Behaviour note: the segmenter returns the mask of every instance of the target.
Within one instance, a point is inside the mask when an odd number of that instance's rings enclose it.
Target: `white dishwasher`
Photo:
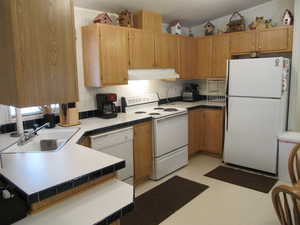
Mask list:
[[[132,184],[133,182],[133,176],[134,172],[133,163],[133,127],[128,127],[130,128],[121,129],[96,135],[90,137],[91,139],[91,145],[92,149],[103,152],[119,158],[124,159],[126,163],[126,167],[122,169],[117,172],[118,179],[119,179],[127,183]]]

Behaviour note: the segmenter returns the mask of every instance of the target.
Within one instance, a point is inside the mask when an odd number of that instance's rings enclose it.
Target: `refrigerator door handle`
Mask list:
[[[230,60],[227,60],[226,76],[225,86],[226,88],[225,92],[227,93],[225,93],[228,98],[229,92],[229,83],[230,69]]]
[[[226,131],[228,131],[229,125],[229,99],[230,98],[226,97]]]
[[[227,69],[226,74],[227,72],[226,77],[226,91],[225,95],[226,101],[226,131],[228,131],[229,123],[228,118],[229,120],[229,108],[228,110],[229,104],[229,84],[230,68],[230,60],[227,60]]]

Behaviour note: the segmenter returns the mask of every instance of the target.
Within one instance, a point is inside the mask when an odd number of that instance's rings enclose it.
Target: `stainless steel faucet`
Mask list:
[[[21,146],[26,144],[27,143],[33,138],[39,134],[37,132],[45,128],[50,126],[50,123],[45,123],[45,124],[39,127],[38,127],[28,134],[23,134],[17,141],[17,142],[12,143],[15,144],[17,143],[17,145]],[[2,155],[3,151],[7,149],[6,147],[5,149],[1,150],[0,153],[0,168],[2,169],[4,168]]]
[[[20,146],[24,145],[28,142],[33,138],[39,134],[37,132],[45,128],[50,126],[50,123],[45,123],[45,124],[35,129],[31,132],[28,134],[23,134],[16,143]]]

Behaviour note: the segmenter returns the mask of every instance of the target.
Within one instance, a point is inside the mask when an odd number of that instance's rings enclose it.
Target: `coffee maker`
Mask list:
[[[198,88],[198,84],[188,84],[184,89],[184,91],[182,93],[182,101],[187,102],[192,102],[200,100],[200,97]]]
[[[117,101],[117,95],[115,94],[110,93],[106,94],[97,94],[96,97],[97,106],[98,110],[97,115],[98,117],[108,119],[117,117],[117,112],[116,107],[114,103],[115,102]]]

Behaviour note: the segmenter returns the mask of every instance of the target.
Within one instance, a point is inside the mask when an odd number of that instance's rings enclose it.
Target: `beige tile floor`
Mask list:
[[[149,190],[173,176],[177,175],[209,186],[211,188],[208,189],[164,221],[160,225],[279,225],[273,207],[270,193],[266,194],[227,183],[203,176],[206,173],[218,166],[222,164],[221,160],[200,154],[192,158],[188,166],[161,180],[159,182],[149,181],[137,187],[136,192],[137,196]],[[275,185],[281,184],[280,182]]]

